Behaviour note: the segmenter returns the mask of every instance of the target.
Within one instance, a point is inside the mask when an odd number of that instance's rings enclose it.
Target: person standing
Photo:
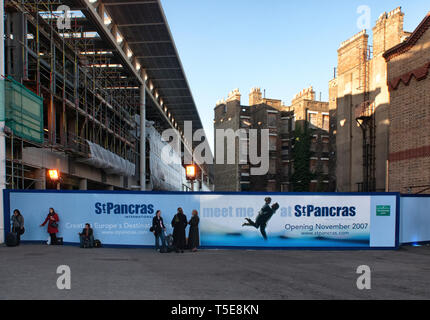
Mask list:
[[[189,222],[190,228],[189,230],[188,245],[192,252],[196,252],[199,245],[199,229],[198,227],[199,223],[199,219],[197,210],[193,210],[192,213],[192,217]]]
[[[13,231],[16,235],[17,241],[17,245],[21,244],[20,243],[20,237],[24,232],[24,219],[19,210],[17,209],[16,208],[13,212],[12,219],[12,233]]]
[[[47,230],[51,238],[51,245],[53,245],[57,244],[57,239],[56,235],[58,232],[58,227],[59,217],[58,215],[53,208],[50,208],[47,216],[45,220],[41,225],[42,228],[48,221],[49,221]]]
[[[153,219],[152,224],[153,231],[155,238],[155,247],[158,252],[159,248],[160,250],[159,241],[161,238],[162,249],[166,249],[166,245],[164,233],[166,229],[165,225],[164,224],[163,219],[161,216],[161,210],[157,210],[156,214]]]
[[[185,230],[187,226],[187,219],[184,213],[183,212],[182,208],[178,208],[177,214],[173,217],[171,224],[173,228],[173,239],[175,248],[177,253],[180,251],[183,253],[186,246],[186,234]]]

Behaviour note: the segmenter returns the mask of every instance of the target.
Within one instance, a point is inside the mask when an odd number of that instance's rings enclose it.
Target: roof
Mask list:
[[[163,98],[163,102],[174,115],[177,122],[182,122],[185,120],[193,120],[193,125],[194,129],[198,129],[202,128],[202,124],[175,44],[163,10],[161,5],[160,0],[154,1],[149,0],[141,1],[132,1],[104,0],[103,2],[109,14],[118,26],[119,32],[123,35],[135,56],[147,73],[152,82],[159,93]]]
[[[386,51],[383,55],[387,62],[391,60],[391,59],[408,51],[415,45],[422,36],[430,27],[430,12],[428,12],[426,16],[411,35],[403,42]]]
[[[183,121],[193,121],[193,131],[203,127],[190,87],[163,9],[160,0],[106,0],[100,1],[78,0],[63,0],[64,3],[70,6],[72,10],[81,10],[85,17],[72,20],[87,32],[97,32],[100,36],[93,39],[93,45],[98,50],[110,50],[114,53],[109,63],[113,64],[118,63],[123,65],[123,73],[136,80],[136,85],[143,83],[139,70],[135,68],[136,61],[148,76],[148,86],[152,85],[158,94],[159,99],[172,115],[179,127],[183,128]],[[98,15],[100,3],[103,5],[105,13],[111,18],[111,24],[105,25]],[[159,117],[160,121],[166,121],[165,117],[159,114],[159,108],[149,105],[148,117]],[[112,35],[113,26],[125,40],[118,47]],[[131,58],[124,55],[128,49],[134,54]],[[140,103],[137,98],[136,105]],[[150,105],[152,101],[147,101]]]

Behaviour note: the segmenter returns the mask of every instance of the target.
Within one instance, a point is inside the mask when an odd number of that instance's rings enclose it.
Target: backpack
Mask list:
[[[9,232],[6,237],[5,242],[8,247],[13,247],[17,245],[17,234],[13,232]]]
[[[96,239],[95,241],[94,239],[94,247],[97,248],[101,248],[102,246],[102,244],[100,240]]]

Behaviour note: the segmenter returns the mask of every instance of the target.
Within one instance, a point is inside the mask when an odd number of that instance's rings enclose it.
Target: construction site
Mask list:
[[[33,1],[5,0],[5,68],[2,81],[5,87],[6,189],[128,190],[213,191],[213,179],[209,167],[203,164],[198,166],[196,184],[187,181],[182,160],[184,153],[192,154],[195,146],[184,134],[184,122],[191,121],[193,132],[203,128],[185,73],[160,1],[87,0]],[[161,134],[165,129],[174,129],[178,134],[181,152],[169,152],[179,161],[169,164],[161,160],[163,147],[168,146],[168,141],[162,141]],[[48,173],[53,169],[58,171],[59,179],[53,179]]]

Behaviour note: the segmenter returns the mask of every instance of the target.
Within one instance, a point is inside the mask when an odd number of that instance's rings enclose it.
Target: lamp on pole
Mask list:
[[[56,183],[56,189],[59,190],[60,190],[60,175],[58,170],[56,169],[49,169],[48,172],[48,176],[49,178],[52,182]]]
[[[194,191],[194,182],[197,176],[197,166],[194,164],[190,164],[186,166],[186,177],[191,183],[191,191]]]

